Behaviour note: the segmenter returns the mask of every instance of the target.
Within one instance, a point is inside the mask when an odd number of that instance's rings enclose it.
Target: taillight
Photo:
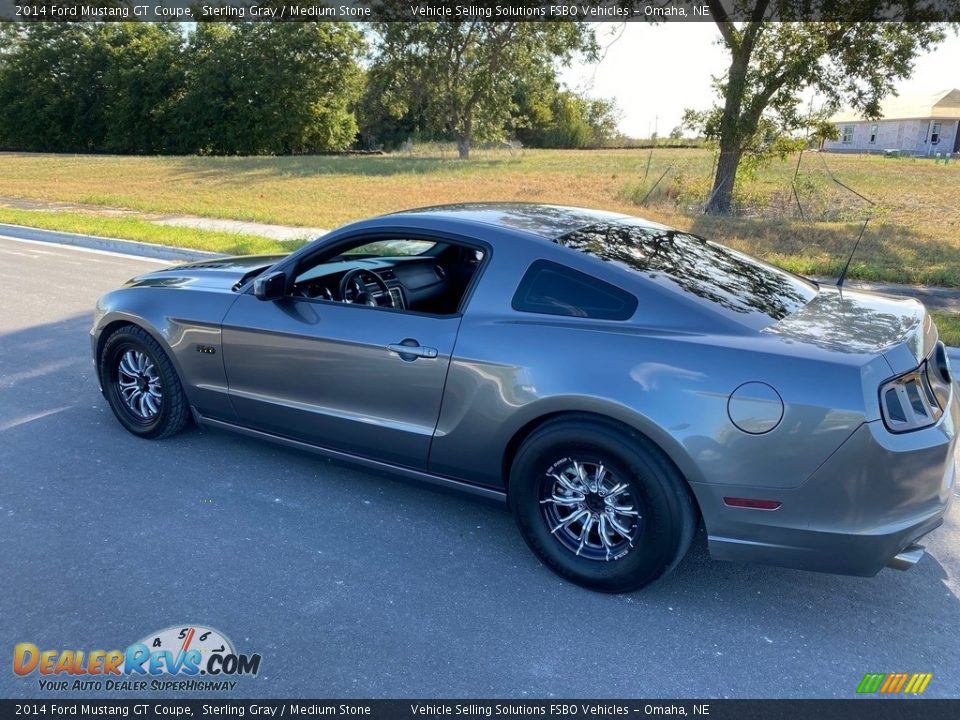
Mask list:
[[[946,347],[942,342],[938,342],[937,346],[927,363],[927,373],[928,381],[936,397],[941,409],[946,409],[950,397],[952,377]]]
[[[949,401],[951,389],[951,376],[945,348],[942,343],[938,343],[937,349],[918,368],[895,378],[885,383],[880,390],[881,409],[884,422],[889,430],[896,433],[917,430],[935,424],[940,418]]]

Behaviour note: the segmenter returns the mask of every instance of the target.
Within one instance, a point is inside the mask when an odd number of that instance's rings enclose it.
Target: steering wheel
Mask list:
[[[393,307],[393,299],[385,282],[375,271],[363,268],[356,268],[349,271],[342,276],[339,288],[339,295],[342,302],[357,304],[364,304],[376,307],[381,304],[375,296],[368,291],[367,286],[369,280],[375,285],[387,299],[386,305]]]
[[[294,285],[290,295],[296,297],[314,299],[318,298],[323,300],[334,301],[333,295],[329,288],[324,286],[308,285]]]

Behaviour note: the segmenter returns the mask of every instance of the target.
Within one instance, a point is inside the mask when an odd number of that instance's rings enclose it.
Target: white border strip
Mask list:
[[[55,243],[51,241],[44,241],[32,240],[10,236],[0,233],[0,240],[6,240],[41,247],[55,245],[51,250],[61,249],[71,251],[103,255],[126,260],[135,260],[162,265],[170,265],[173,261],[152,257],[135,256],[127,253],[122,253],[75,245],[70,245]]]

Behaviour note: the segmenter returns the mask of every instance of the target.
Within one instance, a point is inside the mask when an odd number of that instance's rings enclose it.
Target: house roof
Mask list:
[[[881,119],[925,119],[932,118],[955,119],[960,118],[960,89],[955,88],[932,93],[916,93],[889,97],[881,103]],[[849,109],[845,109],[830,118],[831,122],[850,122],[865,120],[861,113]]]

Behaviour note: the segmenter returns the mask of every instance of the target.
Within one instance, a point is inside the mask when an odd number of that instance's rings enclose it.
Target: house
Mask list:
[[[880,120],[867,120],[852,111],[841,112],[829,119],[837,128],[839,136],[838,140],[826,140],[821,148],[826,151],[839,152],[876,152],[895,151],[909,155],[935,156],[960,152],[960,89],[955,88],[930,95],[892,97],[882,103]]]

